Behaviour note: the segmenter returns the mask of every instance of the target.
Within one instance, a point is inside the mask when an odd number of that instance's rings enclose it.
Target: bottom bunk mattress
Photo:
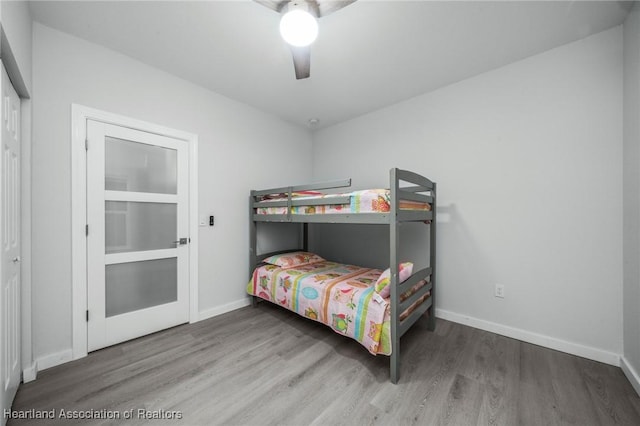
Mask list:
[[[283,267],[271,264],[265,264],[255,269],[246,289],[248,293],[284,307],[305,317],[326,324],[338,333],[353,338],[373,354],[390,355],[392,350],[390,335],[390,300],[381,296],[376,291],[375,285],[383,270],[373,269],[321,260],[316,262],[290,267]],[[428,292],[400,315],[400,319],[404,318],[429,296]],[[422,281],[400,297],[402,302],[426,283]]]

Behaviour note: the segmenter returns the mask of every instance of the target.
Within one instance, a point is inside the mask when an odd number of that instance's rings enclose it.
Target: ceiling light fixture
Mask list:
[[[295,0],[288,3],[285,8],[285,12],[280,21],[280,31],[281,35],[286,42],[292,46],[301,47],[308,46],[317,38],[318,32],[318,24],[316,19],[308,2],[304,0]]]

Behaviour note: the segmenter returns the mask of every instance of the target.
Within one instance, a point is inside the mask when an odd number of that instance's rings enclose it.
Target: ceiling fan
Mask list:
[[[296,79],[304,79],[310,77],[310,45],[316,38],[318,29],[316,18],[321,18],[350,4],[357,0],[253,0],[281,14],[280,30],[283,37],[290,46],[292,52]],[[289,32],[298,30],[301,32]]]

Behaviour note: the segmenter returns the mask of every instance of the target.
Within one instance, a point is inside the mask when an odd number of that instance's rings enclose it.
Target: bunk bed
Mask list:
[[[389,189],[359,191],[343,194],[327,193],[351,186],[351,179],[330,182],[250,191],[250,243],[249,258],[250,280],[247,290],[255,307],[259,300],[267,300],[297,312],[303,316],[325,323],[336,331],[356,339],[372,353],[390,355],[390,381],[397,384],[400,372],[400,339],[419,318],[429,310],[427,329],[435,330],[436,246],[436,183],[414,172],[392,168],[389,173]],[[376,224],[387,226],[389,230],[389,269],[382,274],[377,270],[327,261],[308,252],[308,225],[311,223]],[[339,299],[343,293],[350,295],[344,303],[374,316],[373,320],[367,317],[359,321],[359,330],[347,333],[351,317],[328,312],[318,312],[310,307],[303,314],[294,297],[301,287],[293,288],[301,276],[322,287],[326,298]],[[429,239],[429,266],[414,272],[399,260],[400,226],[409,222],[420,222],[430,226]],[[263,254],[257,254],[257,225],[264,222],[300,223],[302,233],[298,248]],[[319,287],[306,286],[302,290],[317,298]],[[361,332],[369,323],[372,330]],[[380,284],[388,292],[378,292]],[[286,296],[280,301],[276,291]],[[353,296],[356,291],[361,295],[356,301]],[[333,294],[328,289],[327,282],[331,284]]]

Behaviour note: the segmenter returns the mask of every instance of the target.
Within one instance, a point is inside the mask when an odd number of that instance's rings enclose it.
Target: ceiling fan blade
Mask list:
[[[355,2],[357,0],[315,0],[318,6],[317,5],[319,12],[318,16],[321,17],[327,16],[327,15],[345,7]]]
[[[284,5],[284,4],[289,3],[285,0],[254,0],[255,2],[264,6],[279,13]]]
[[[314,9],[318,17],[326,16],[355,2],[357,0],[306,0],[313,10]],[[276,12],[280,13],[283,9],[291,0],[253,0],[256,2]]]
[[[293,59],[295,72],[297,80],[308,78],[310,75],[310,46],[303,47],[299,47],[291,46],[291,48]]]

